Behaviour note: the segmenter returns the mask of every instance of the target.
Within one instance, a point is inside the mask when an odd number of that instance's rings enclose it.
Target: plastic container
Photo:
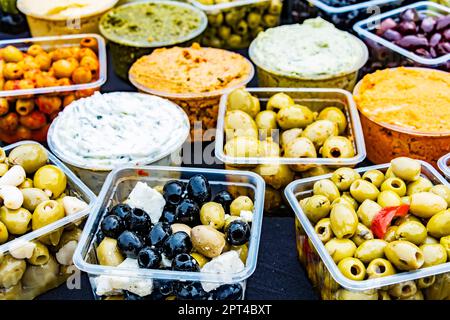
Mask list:
[[[156,279],[182,281],[201,281],[211,283],[240,283],[245,284],[247,278],[252,275],[256,267],[260,238],[264,200],[264,181],[256,174],[249,172],[243,172],[198,168],[162,167],[149,166],[147,167],[124,167],[116,169],[108,176],[91,215],[88,220],[74,256],[74,263],[79,269],[88,273],[93,285],[94,296],[97,298],[94,278],[104,275],[110,276],[127,277],[134,280],[138,278],[143,280]],[[235,196],[242,193],[251,195],[254,201],[254,210],[248,254],[245,269],[235,274],[217,274],[193,272],[184,272],[167,270],[137,269],[130,269],[99,265],[96,256],[96,248],[99,243],[96,236],[100,228],[100,224],[106,212],[105,208],[110,207],[125,200],[137,182],[142,181],[152,186],[161,185],[170,180],[179,179],[186,181],[191,177],[200,173],[209,180],[213,193],[222,190],[227,189]]]
[[[52,14],[46,13],[40,10],[36,11],[36,8],[30,8],[26,3],[36,2],[36,0],[17,0],[17,6],[20,11],[26,15],[31,35],[35,37],[54,35],[79,34],[86,33],[99,33],[98,23],[101,17],[104,13],[115,6],[118,0],[108,0],[94,1],[98,4],[97,8],[93,8],[79,15],[76,10],[72,13],[68,13],[63,16],[58,16],[58,12],[54,17]],[[52,2],[52,0],[46,0],[43,2]],[[55,7],[54,10],[58,11],[59,7]]]
[[[282,0],[238,0],[207,5],[195,0],[187,0],[193,5],[206,13],[209,23],[207,28],[201,39],[201,45],[229,49],[242,49],[247,48],[259,32],[272,27],[280,25],[280,18],[282,10]]]
[[[441,171],[447,178],[448,179],[450,179],[450,152],[439,159],[438,164],[438,166]]]
[[[56,232],[63,232],[62,238],[65,233],[76,230],[74,228],[81,228],[80,224],[85,217],[90,213],[96,199],[95,195],[60,161],[52,154],[48,150],[49,163],[58,167],[64,172],[67,178],[67,190],[66,195],[75,196],[89,204],[86,209],[47,225],[34,231],[25,234],[0,245],[0,255],[1,259],[11,259],[11,253],[14,254],[25,247],[32,241],[39,240],[46,236]],[[33,266],[24,259],[18,259],[26,262],[26,269],[25,274],[22,279],[23,283],[19,282],[8,289],[4,289],[0,284],[0,300],[32,299],[41,294],[60,285],[76,270],[71,264],[63,265],[57,261],[56,253],[59,249],[58,244],[54,246],[49,246],[51,259],[53,263],[52,269],[47,265],[37,267]],[[37,143],[32,141],[24,141],[4,147],[3,148],[7,155],[16,147],[24,144]],[[0,277],[3,281],[7,281],[4,272],[3,267],[0,263]],[[46,271],[53,269],[53,273]],[[10,270],[11,276],[14,272]]]
[[[103,16],[99,24],[100,31],[105,38],[109,41],[109,48],[111,55],[112,63],[115,73],[125,80],[128,80],[128,71],[132,64],[140,57],[151,53],[155,48],[168,47],[176,45],[181,46],[188,46],[197,40],[206,28],[208,23],[206,15],[200,10],[188,4],[176,1],[138,1],[140,2],[127,3],[112,10]],[[117,11],[123,11],[127,8],[132,8],[138,6],[145,6],[146,4],[165,5],[192,10],[193,14],[199,15],[200,21],[198,27],[189,34],[175,40],[154,42],[149,45],[143,44],[124,37],[120,38],[116,37],[108,32],[103,25],[106,21],[109,14],[113,14]]]
[[[292,18],[293,22],[302,22],[306,19],[311,17],[320,16],[336,25],[339,29],[347,31],[352,31],[352,27],[355,22],[380,13],[397,8],[406,2],[405,0],[382,0],[358,1],[354,4],[342,6],[337,5],[333,7],[331,4],[334,0],[294,0],[292,4]]]
[[[396,20],[402,12],[410,8],[414,8],[420,13],[429,16],[436,17],[450,14],[450,7],[442,5],[429,1],[421,1],[384,13],[380,15],[371,17],[355,24],[353,28],[360,38],[365,42],[369,49],[370,54],[370,58],[368,63],[364,69],[367,72],[372,72],[378,69],[386,67],[408,66],[423,67],[439,69],[450,71],[450,53],[440,57],[434,58],[428,58],[422,57],[391,42],[377,35],[375,32],[379,22],[389,18]]]
[[[398,156],[407,156],[425,161],[432,164],[436,169],[438,159],[444,154],[450,152],[450,132],[435,133],[429,133],[410,130],[410,129],[389,124],[376,122],[369,117],[360,112],[360,117],[367,149],[367,158],[372,162],[376,164],[385,163]],[[361,81],[354,87],[353,95],[357,97]],[[430,69],[422,68],[425,71]]]
[[[73,35],[45,37],[4,40],[0,41],[0,49],[9,45],[15,46],[22,51],[26,51],[31,45],[36,44],[41,46],[46,50],[68,47],[79,45],[82,39],[88,37],[95,38],[98,44],[97,51],[98,63],[99,61],[98,79],[90,83],[80,84],[76,84],[65,86],[53,86],[28,89],[6,90],[0,90],[0,97],[8,98],[10,114],[14,114],[15,117],[19,117],[13,105],[17,99],[27,99],[43,97],[57,97],[61,99],[61,103],[64,107],[66,97],[77,99],[83,97],[91,95],[94,91],[98,91],[101,85],[105,84],[107,77],[106,50],[104,40],[101,36],[94,34],[82,34],[80,35]],[[45,115],[47,123],[43,128],[31,131],[27,128],[26,132],[16,132],[20,130],[7,131],[0,129],[0,140],[9,143],[30,139],[45,143],[48,127],[55,115],[57,114],[53,113]]]
[[[382,299],[388,289],[396,284],[403,283],[405,292],[411,287],[407,281],[422,282],[434,281],[433,285],[423,291],[425,300],[448,300],[450,296],[450,262],[409,272],[403,272],[390,276],[360,281],[350,280],[342,274],[314,230],[314,228],[299,205],[299,200],[311,196],[314,183],[319,180],[331,177],[331,174],[294,181],[286,187],[285,194],[296,215],[296,240],[299,259],[306,269],[309,279],[320,294],[321,298],[325,300],[347,299],[366,300],[375,300]],[[428,163],[422,162],[422,175],[435,184],[442,184],[449,185],[443,177]],[[361,174],[372,169],[386,171],[390,164],[384,164],[356,169]]]

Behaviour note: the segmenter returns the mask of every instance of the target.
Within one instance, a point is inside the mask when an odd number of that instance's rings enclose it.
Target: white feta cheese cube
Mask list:
[[[156,224],[159,220],[162,214],[163,209],[165,205],[165,201],[162,195],[158,192],[146,184],[142,182],[138,182],[129,195],[128,199],[124,202],[133,208],[138,208],[144,210],[150,217],[153,224]]]
[[[241,210],[240,213],[240,217],[246,222],[252,222],[253,216],[253,212],[251,211],[245,210]]]
[[[228,284],[233,283],[232,278],[234,274],[244,270],[245,266],[241,259],[240,259],[238,251],[228,251],[213,259],[204,265],[200,272],[209,273],[221,274],[220,278],[224,281],[220,283],[214,282],[202,282],[203,289],[208,292],[213,290],[217,288],[223,284]]]

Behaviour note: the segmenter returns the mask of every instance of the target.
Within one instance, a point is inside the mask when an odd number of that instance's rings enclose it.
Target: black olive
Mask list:
[[[177,290],[177,295],[176,293],[177,300],[207,300],[209,296],[209,295],[203,288],[200,282],[185,282],[179,284]]]
[[[226,238],[228,243],[235,246],[239,246],[244,244],[248,242],[250,237],[250,233],[251,233],[249,224],[241,220],[235,220],[229,224],[226,234]]]
[[[184,253],[183,254],[179,254],[173,259],[172,264],[172,270],[181,271],[189,271],[196,272],[200,271],[200,268],[198,263],[190,254]]]
[[[130,258],[136,259],[138,255],[140,250],[142,249],[144,245],[142,239],[136,234],[130,231],[125,231],[118,237],[117,242],[118,247],[123,254]]]
[[[156,269],[160,267],[159,266],[161,261],[161,254],[157,250],[147,247],[143,247],[145,248],[141,249],[138,255],[138,264],[140,268],[152,269]]]
[[[175,217],[177,222],[189,225],[190,226],[194,226],[198,224],[199,222],[200,213],[200,209],[197,203],[192,200],[188,199],[184,199],[177,207],[175,213]]]
[[[125,224],[123,220],[119,217],[115,215],[107,215],[102,221],[101,226],[101,230],[104,234],[105,236],[116,239],[125,229]]]
[[[202,175],[196,175],[191,177],[188,183],[187,187],[188,197],[196,202],[200,207],[204,203],[210,201],[211,197],[211,188],[207,179]]]
[[[153,286],[154,290],[158,290],[162,295],[167,296],[172,294],[174,290],[174,285],[173,281],[164,279],[155,279],[153,283]]]
[[[226,214],[229,214],[230,210],[230,206],[233,200],[234,200],[233,197],[228,191],[224,190],[215,195],[215,196],[213,200],[215,202],[221,204],[224,209]]]
[[[138,295],[131,292],[125,290],[124,293],[124,300],[144,300],[144,297],[142,297]]]
[[[215,300],[241,300],[243,297],[243,290],[242,286],[238,283],[233,283],[235,284],[226,284],[222,285],[211,292],[212,299]]]
[[[183,182],[173,180],[166,183],[163,188],[163,195],[167,203],[174,206],[179,204],[183,198],[183,195],[185,190],[185,186]]]
[[[176,219],[175,214],[176,207],[168,204],[167,203],[163,210],[160,220],[162,222],[166,222],[170,224],[171,224],[175,223]]]
[[[170,235],[164,243],[163,248],[163,252],[168,259],[173,259],[177,255],[183,253],[190,253],[192,249],[192,244],[189,236],[186,232],[180,231]]]
[[[110,215],[115,215],[121,218],[122,220],[126,222],[131,214],[132,210],[132,208],[126,204],[119,204],[115,206],[107,213]]]
[[[152,246],[159,247],[163,245],[165,240],[172,234],[172,230],[170,224],[165,222],[158,222],[158,223],[154,225],[149,234],[146,240],[147,240],[148,245]]]
[[[143,210],[138,208],[134,208],[126,221],[127,223],[127,229],[131,231],[133,231],[141,235],[148,234],[149,231],[151,227],[151,220],[149,215]]]

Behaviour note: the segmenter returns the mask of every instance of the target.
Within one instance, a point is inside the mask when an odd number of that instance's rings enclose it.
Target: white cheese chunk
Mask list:
[[[23,242],[25,243],[19,245],[15,248],[10,250],[9,253],[13,258],[18,259],[27,259],[32,257],[36,244],[32,242]]]
[[[239,256],[239,253],[236,251],[228,251],[213,259],[204,265],[200,272],[220,274],[221,283],[213,282],[202,282],[203,289],[208,292],[213,290],[217,288],[223,284],[229,284],[233,283],[232,278],[233,275],[243,270],[245,266]]]
[[[161,265],[165,267],[171,267],[172,265],[172,260],[168,259],[164,254],[161,254]]]
[[[165,205],[165,201],[162,195],[158,192],[146,184],[142,182],[138,182],[129,195],[128,199],[124,202],[133,208],[138,208],[144,210],[150,217],[153,224],[156,224],[159,220],[162,214],[163,209]]]
[[[66,265],[71,265],[73,260],[73,255],[76,249],[78,242],[74,240],[67,242],[56,254],[56,260],[57,260],[59,264]]]
[[[62,203],[65,211],[66,216],[69,216],[86,209],[89,205],[84,201],[72,196],[66,196],[62,199]]]
[[[253,212],[251,211],[245,210],[241,210],[240,213],[240,217],[246,222],[252,222],[253,216]]]

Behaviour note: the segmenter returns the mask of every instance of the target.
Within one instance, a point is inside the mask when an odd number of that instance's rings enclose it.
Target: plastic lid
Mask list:
[[[109,40],[122,45],[145,48],[154,48],[167,46],[185,42],[193,39],[198,36],[206,29],[208,22],[206,15],[203,11],[185,3],[174,1],[142,1],[126,4],[118,7],[106,13],[101,19],[99,25],[99,29],[103,36]],[[198,27],[193,30],[172,39],[156,41],[149,41],[150,33],[145,35],[145,41],[134,40],[127,37],[126,32],[131,27],[140,27],[137,25],[130,26],[126,25],[127,28],[123,28],[124,32],[120,35],[105,27],[109,18],[114,19],[114,15],[121,15],[125,16],[134,22],[137,14],[151,22],[146,16],[147,12],[144,8],[149,8],[150,6],[157,10],[160,8],[172,8],[180,12],[171,13],[170,17],[173,19],[179,19],[180,23],[185,25],[187,17],[182,11],[191,10],[193,15],[197,15],[199,19]],[[161,23],[166,27],[172,29],[176,28],[176,22],[166,20]],[[146,25],[144,31],[151,29],[150,25]],[[156,28],[156,33],[160,34],[161,30]],[[121,25],[116,28],[122,28]],[[164,18],[159,16],[157,18]],[[161,28],[161,26],[156,27]]]

